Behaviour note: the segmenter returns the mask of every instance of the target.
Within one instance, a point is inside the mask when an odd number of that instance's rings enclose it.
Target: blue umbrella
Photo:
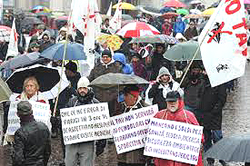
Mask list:
[[[84,46],[82,44],[74,43],[67,43],[67,48],[66,53],[65,60],[86,60],[87,58],[84,51]],[[63,60],[64,48],[64,43],[58,43],[51,46],[42,52],[40,55],[42,57],[53,60]]]

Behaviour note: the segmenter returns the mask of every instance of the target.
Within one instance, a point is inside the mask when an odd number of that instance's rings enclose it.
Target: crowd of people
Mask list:
[[[8,137],[6,141],[13,145],[13,166],[22,166],[35,165],[43,166],[47,165],[51,152],[51,144],[50,135],[52,138],[60,137],[63,151],[63,163],[67,166],[83,165],[92,166],[95,158],[102,154],[107,146],[114,146],[113,139],[83,142],[64,146],[60,114],[60,109],[95,103],[104,102],[108,103],[110,117],[114,116],[154,104],[158,105],[159,111],[155,116],[155,118],[178,121],[188,123],[195,125],[200,125],[204,127],[201,152],[197,166],[203,165],[202,153],[207,151],[215,143],[223,138],[222,129],[222,111],[227,99],[227,94],[234,89],[235,80],[212,88],[204,67],[201,61],[193,61],[189,69],[187,68],[190,61],[175,62],[167,59],[162,55],[173,45],[167,43],[130,43],[131,38],[126,38],[120,48],[114,52],[108,48],[106,42],[96,42],[96,47],[94,51],[97,56],[95,65],[88,76],[80,73],[76,62],[70,61],[65,64],[65,73],[70,85],[60,93],[56,111],[56,115],[51,117],[52,128],[50,133],[48,127],[41,123],[35,121],[33,114],[31,104],[27,101],[35,101],[49,104],[53,114],[55,103],[55,99],[49,100],[39,91],[39,84],[36,78],[31,76],[25,79],[23,83],[23,90],[21,94],[15,97],[15,101],[20,101],[17,106],[17,114],[20,119],[21,128],[16,131],[14,137]],[[24,53],[42,52],[56,43],[65,42],[67,34],[67,28],[63,26],[57,30],[58,36],[52,36],[51,30],[43,24],[34,25],[34,28],[28,32],[31,38],[30,42],[19,42],[19,56]],[[197,26],[197,20],[192,20],[187,23],[183,21],[185,17],[179,16],[174,19],[165,19],[160,22],[160,26],[155,24],[155,18],[146,16],[144,20],[158,28],[161,33],[175,37],[181,42],[186,42],[190,40],[196,40],[200,32]],[[98,77],[108,73],[121,73],[131,75],[136,75],[150,82],[148,86],[134,85],[125,86],[121,92],[113,87],[103,89],[99,87],[91,87],[89,83]],[[143,148],[133,151],[116,155],[118,166],[144,166],[145,164],[159,166],[189,166],[191,165],[175,161],[143,156]],[[6,57],[8,43],[4,41],[0,41],[0,58],[2,62],[12,60],[12,56]],[[3,102],[1,107],[4,114],[4,133],[6,132],[8,123],[8,111],[10,102]],[[43,65],[48,65],[59,68],[63,62],[59,60],[43,60],[38,62]],[[15,69],[6,69],[2,68],[1,73],[2,79],[7,80]],[[78,32],[75,38],[69,35],[69,41],[83,44],[83,36]],[[105,19],[102,28],[102,33],[110,33],[109,28],[109,19]],[[207,162],[209,166],[214,165],[215,160],[211,158],[206,158]],[[20,29],[18,39],[23,41],[22,34],[25,30]],[[188,70],[187,74],[183,82],[180,82],[186,70]],[[220,160],[221,165],[226,166],[226,161]],[[146,48],[150,44],[153,48],[140,51]]]

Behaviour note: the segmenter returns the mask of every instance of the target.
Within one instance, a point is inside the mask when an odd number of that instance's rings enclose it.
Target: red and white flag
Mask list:
[[[10,39],[9,41],[8,48],[6,56],[6,60],[9,56],[17,56],[18,54],[18,34],[16,30],[15,19],[14,17],[12,27],[10,35]]]
[[[122,0],[119,0],[117,6],[114,16],[112,18],[109,23],[110,27],[112,31],[112,33],[114,33],[118,30],[121,29],[122,23]]]
[[[73,0],[71,6],[72,14],[71,19],[71,23],[72,27],[78,29],[84,36],[84,47],[87,58],[88,63],[92,69],[94,66],[94,59],[95,57],[91,50],[93,50],[95,46],[95,41],[96,37],[100,34],[101,29],[100,28],[102,21],[101,17],[99,13],[97,2],[96,0]]]
[[[209,78],[212,87],[219,85],[239,77],[243,75],[245,71],[245,65],[247,53],[247,42],[246,21],[244,11],[244,0],[222,0],[218,6],[201,33],[199,37],[199,41],[203,63]]]

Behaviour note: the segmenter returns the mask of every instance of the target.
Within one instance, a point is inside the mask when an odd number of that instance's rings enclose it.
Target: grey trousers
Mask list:
[[[80,163],[80,165],[79,166],[93,166],[94,150],[94,143],[92,140],[91,142],[87,142],[74,144],[70,145],[66,145],[66,151],[65,162],[66,166],[78,166],[77,164]]]

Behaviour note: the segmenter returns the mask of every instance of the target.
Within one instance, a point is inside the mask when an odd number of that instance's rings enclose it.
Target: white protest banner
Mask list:
[[[33,101],[29,101],[32,106],[32,107],[34,118],[36,121],[45,123],[50,130],[51,128],[50,118],[51,116],[50,106],[51,105],[47,104]],[[16,113],[17,113],[17,103],[18,105],[19,101],[12,101],[9,108],[8,119],[8,123],[7,134],[10,135],[14,135],[15,131],[19,128],[20,128],[20,120]]]
[[[212,87],[219,85],[239,77],[243,75],[245,71],[245,67],[247,52],[247,35],[245,13],[244,4],[244,0],[221,0],[219,5],[209,20],[206,24],[203,30],[199,36],[199,40],[201,54],[203,63],[210,81]]]
[[[202,137],[203,127],[186,123],[179,122],[159,119],[155,118],[152,118],[149,125],[147,138],[146,138],[145,142],[144,155],[149,156],[181,162],[196,165],[198,161],[198,159]]]
[[[112,138],[111,129],[111,123],[109,115],[108,104],[106,103],[100,103],[96,104],[90,104],[73,107],[61,109],[60,112],[62,121],[62,125],[63,137],[65,145],[70,144],[90,141],[102,139]]]
[[[158,112],[158,105],[155,105],[151,106],[145,107],[135,110],[116,116],[111,117],[112,123],[112,131],[114,140],[116,147],[117,153],[119,154],[137,149],[144,147],[144,141],[147,134],[147,130],[150,119],[152,117]]]

